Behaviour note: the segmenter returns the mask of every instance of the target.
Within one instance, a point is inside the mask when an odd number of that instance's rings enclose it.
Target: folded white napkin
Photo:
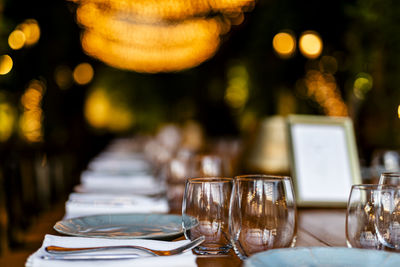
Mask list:
[[[106,154],[106,156],[100,156],[93,159],[88,165],[89,170],[108,172],[131,172],[144,171],[148,171],[151,167],[150,163],[141,156],[127,156],[112,154],[113,155]]]
[[[184,244],[189,242],[189,240],[185,240],[172,242],[140,239],[111,239],[97,238],[75,237],[70,237],[50,235],[46,235],[41,248],[38,250],[28,258],[25,267],[70,267],[68,266],[76,267],[80,266],[89,267],[96,267],[101,266],[105,267],[110,266],[142,266],[185,267],[196,266],[196,256],[190,251],[186,252],[186,253],[173,256],[162,256],[158,257],[154,256],[146,257],[142,257],[134,259],[114,260],[76,260],[72,261],[64,260],[46,260],[41,258],[43,255],[51,255],[43,249],[47,246],[51,245],[69,247],[82,247],[101,246],[124,245],[137,245],[159,250],[168,250],[176,248]],[[94,253],[102,254],[113,253],[109,251],[104,251],[100,252],[91,252]]]
[[[86,171],[81,172],[81,183],[87,187],[98,187],[113,186],[118,187],[122,186],[139,187],[145,188],[152,187],[157,184],[154,176],[149,174],[144,173],[136,174],[115,174],[100,172]]]
[[[64,219],[76,217],[100,214],[130,213],[167,213],[169,210],[167,199],[163,198],[153,198],[135,195],[113,194],[82,193],[71,193],[65,207],[66,212]]]
[[[75,188],[75,192],[88,193],[114,193],[121,194],[125,193],[127,194],[150,195],[159,194],[165,191],[165,187],[159,182],[152,175],[143,173],[134,175],[132,174],[120,174],[104,173],[97,171],[84,171],[81,175],[81,184]]]

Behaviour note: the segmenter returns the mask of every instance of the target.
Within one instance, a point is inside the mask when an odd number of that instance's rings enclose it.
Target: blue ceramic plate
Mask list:
[[[246,260],[244,264],[245,267],[262,267],[278,266],[283,267],[287,266],[312,267],[316,266],[333,267],[377,267],[391,267],[400,266],[400,254],[397,253],[373,250],[338,247],[300,247],[296,248],[275,249],[255,254]]]
[[[183,235],[182,224],[182,216],[165,214],[108,214],[106,215],[95,215],[68,219],[60,221],[55,224],[54,229],[60,233],[68,235],[86,237],[93,237],[129,239],[136,239],[140,238],[145,239],[168,240],[172,240]]]

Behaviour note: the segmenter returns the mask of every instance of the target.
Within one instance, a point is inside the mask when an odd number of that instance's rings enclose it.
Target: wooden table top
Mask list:
[[[298,209],[298,226],[296,247],[325,246],[339,246],[346,247],[345,230],[345,217],[346,213],[345,209]],[[26,236],[27,244],[23,249],[5,252],[0,258],[0,266],[24,266],[27,257],[40,247],[45,234],[49,234],[60,235],[52,229],[56,221],[60,220],[64,213],[64,206],[60,204],[42,215],[37,221],[37,223],[30,228]],[[220,267],[224,266],[235,267],[240,266],[244,263],[231,251],[228,255],[214,257],[206,256],[198,256],[197,263],[199,267]]]

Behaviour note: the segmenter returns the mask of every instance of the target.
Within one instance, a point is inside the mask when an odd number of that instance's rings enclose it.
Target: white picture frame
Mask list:
[[[354,133],[352,120],[347,117],[334,117],[310,115],[289,115],[287,119],[290,162],[290,168],[296,195],[297,205],[301,207],[345,207],[349,196],[352,185],[361,183],[360,167]]]

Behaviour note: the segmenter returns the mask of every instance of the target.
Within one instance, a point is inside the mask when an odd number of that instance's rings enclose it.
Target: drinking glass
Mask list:
[[[274,248],[294,247],[296,239],[297,215],[295,200],[292,183],[290,177],[263,175],[242,175],[235,177],[230,206],[229,223],[231,241],[236,254],[243,260],[255,253]]]
[[[228,253],[231,248],[229,233],[229,206],[233,182],[232,178],[209,177],[207,178],[191,178],[187,179],[185,189],[182,207],[182,225],[186,239],[194,240],[200,236],[205,236],[205,241],[193,250],[199,254],[208,254],[215,255]]]
[[[380,175],[379,184],[390,185],[396,186],[400,186],[400,172],[385,172]]]
[[[383,247],[382,243],[379,241],[375,227],[376,205],[379,202],[381,185],[373,184],[365,184],[361,185],[353,185],[351,189],[347,206],[346,221],[346,242],[348,247],[355,248],[364,248],[381,250]]]
[[[377,236],[379,240],[387,250],[400,251],[400,188],[393,186],[383,186],[379,190],[379,196],[375,204],[376,213],[375,218],[375,225]]]
[[[190,168],[189,172],[191,177],[220,177],[226,175],[223,171],[223,161],[221,157],[215,154],[200,154],[191,158],[190,164]]]

